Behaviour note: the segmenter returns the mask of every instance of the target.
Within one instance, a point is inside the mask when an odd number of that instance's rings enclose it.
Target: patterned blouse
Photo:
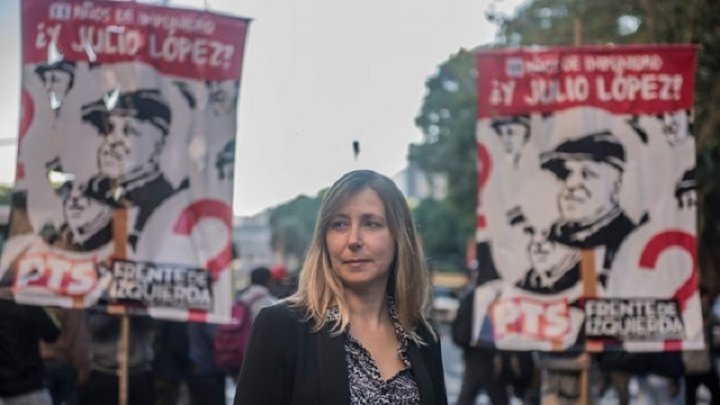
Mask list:
[[[418,405],[420,401],[419,390],[413,375],[410,363],[406,356],[409,337],[398,320],[393,298],[388,297],[388,309],[395,331],[399,344],[398,353],[406,368],[402,370],[387,381],[383,379],[377,366],[370,354],[354,337],[349,334],[349,324],[344,333],[345,339],[345,352],[350,392],[350,404],[355,405],[375,404],[386,405]],[[327,316],[329,321],[336,320],[339,315],[336,309],[332,309]]]

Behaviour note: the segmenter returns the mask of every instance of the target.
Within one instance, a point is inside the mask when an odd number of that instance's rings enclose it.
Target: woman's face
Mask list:
[[[330,219],[328,228],[325,235],[325,241],[329,254],[333,271],[347,289],[359,289],[376,288],[384,290],[386,286],[390,267],[396,253],[395,242],[389,230],[384,204],[376,192],[369,188],[365,188],[356,194],[350,197]]]

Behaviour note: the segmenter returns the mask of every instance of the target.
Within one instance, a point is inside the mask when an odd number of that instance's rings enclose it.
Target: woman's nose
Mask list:
[[[356,227],[351,227],[348,242],[348,246],[351,251],[355,251],[359,250],[362,246],[362,239],[358,228]]]

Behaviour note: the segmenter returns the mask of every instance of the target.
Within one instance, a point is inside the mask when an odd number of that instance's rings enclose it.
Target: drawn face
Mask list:
[[[86,185],[83,183],[75,182],[63,200],[63,212],[65,220],[71,231],[76,242],[83,243],[97,232],[109,224],[112,217],[112,209],[108,206],[98,201],[87,196],[85,192]]]
[[[683,111],[675,111],[677,112],[665,113],[657,117],[661,121],[662,131],[670,145],[673,146],[684,142],[692,136],[689,130],[688,114]]]
[[[608,212],[617,205],[617,198],[621,182],[621,171],[609,164],[585,160],[566,160],[565,165],[567,174],[563,181],[558,200],[560,212],[563,217],[574,222],[588,222],[600,217]]]
[[[540,232],[533,235],[528,245],[528,249],[530,261],[534,269],[542,274],[549,275],[554,273],[558,270],[565,270],[570,267],[569,265],[577,255],[577,250],[556,242],[548,240],[548,231]]]
[[[159,128],[148,122],[129,117],[117,116],[109,117],[110,125],[110,131],[104,138],[98,152],[98,161],[100,173],[110,178],[117,179],[134,176],[152,169],[162,150],[164,139],[163,133]]]
[[[213,82],[208,82],[208,101],[210,110],[214,116],[231,113],[235,106],[236,93],[237,91],[234,81],[228,80],[229,81]]]
[[[49,93],[54,93],[58,97],[65,95],[69,91],[71,80],[71,75],[69,72],[58,70],[50,70],[43,73],[44,80],[44,84],[45,90]]]
[[[505,123],[496,127],[496,133],[502,142],[503,150],[506,154],[510,154],[519,153],[526,142],[526,139],[528,128],[520,123]]]
[[[325,241],[334,273],[341,281],[346,288],[355,289],[377,288],[384,289],[387,283],[390,268],[396,253],[395,241],[390,232],[387,221],[384,204],[375,191],[369,188],[365,188],[347,200],[338,212],[331,218],[329,227],[325,236]]]
[[[680,207],[685,208],[690,208],[696,206],[697,199],[697,195],[695,190],[691,189],[684,192],[679,196]]]

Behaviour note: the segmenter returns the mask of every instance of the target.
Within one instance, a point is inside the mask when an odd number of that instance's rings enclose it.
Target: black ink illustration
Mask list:
[[[218,172],[218,176],[221,181],[226,179],[230,180],[233,178],[233,174],[235,155],[235,140],[230,140],[232,141],[227,142],[220,152],[216,155],[215,166]]]
[[[76,63],[62,60],[51,64],[43,64],[36,67],[35,72],[43,83],[44,87],[50,98],[50,106],[57,113],[61,107],[64,98],[74,86]]]
[[[685,171],[681,179],[676,183],[675,192],[675,197],[678,204],[678,208],[683,209],[691,208],[696,206],[697,202],[695,169],[694,167]]]
[[[635,133],[640,139],[642,143],[647,144],[648,142],[648,134],[644,127],[640,123],[639,116],[635,115],[626,121],[628,123]]]
[[[235,112],[237,105],[239,87],[239,81],[227,80],[225,81],[206,81],[206,85],[208,93],[208,108],[214,116],[218,116],[230,114]]]
[[[580,250],[549,239],[549,231],[537,231],[532,227],[526,227],[525,231],[530,237],[527,249],[529,258],[532,266],[521,280],[516,284],[519,288],[539,294],[554,294],[563,292],[575,286],[580,280]]]
[[[515,116],[494,118],[491,122],[492,127],[502,143],[504,152],[512,161],[515,168],[519,163],[523,149],[529,140],[530,134],[530,118],[526,115],[519,115]]]
[[[683,143],[694,136],[694,126],[692,110],[678,110],[680,111],[668,112],[657,115],[656,118],[661,121],[662,127],[662,132],[670,146],[675,146]]]
[[[615,255],[626,237],[638,226],[628,217],[619,203],[619,193],[621,189],[625,162],[625,149],[615,136],[606,131],[592,134],[563,142],[554,150],[541,154],[541,168],[552,172],[560,181],[560,188],[557,198],[558,207],[561,216],[551,227],[548,239],[576,248],[590,248],[605,245],[604,269],[610,269]],[[641,222],[647,221],[647,216]]]
[[[170,127],[172,114],[167,102],[157,89],[143,89],[136,91],[112,95],[88,104],[82,107],[82,119],[93,126],[102,138],[97,157],[99,173],[91,179],[88,185],[89,195],[112,206],[128,205],[140,208],[134,221],[134,228],[129,237],[130,244],[134,247],[149,217],[162,202],[177,191],[166,178],[160,166],[160,159]]]
[[[63,209],[64,224],[60,227],[60,235],[63,246],[72,250],[83,251],[90,251],[103,246],[112,240],[112,219],[113,211],[112,207],[89,196],[86,183],[76,182],[67,182],[62,189],[64,194]]]

